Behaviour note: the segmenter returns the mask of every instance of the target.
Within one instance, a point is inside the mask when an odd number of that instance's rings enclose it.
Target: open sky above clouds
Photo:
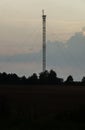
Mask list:
[[[71,74],[76,78],[74,79],[81,79],[85,74],[84,49],[85,51],[85,38],[84,34],[85,28],[84,29],[85,23],[85,1],[83,0],[0,0],[0,72],[4,72],[3,71],[16,73],[20,75],[24,75],[24,74],[28,76],[34,72],[38,72],[42,71],[42,64],[41,66],[42,58],[41,48],[42,46],[42,16],[41,18],[42,13],[42,9],[45,9],[47,16],[47,67],[49,69],[55,69],[59,76],[65,77]]]

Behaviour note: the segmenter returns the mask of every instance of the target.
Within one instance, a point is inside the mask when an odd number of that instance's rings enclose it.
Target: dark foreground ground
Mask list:
[[[3,130],[32,130],[36,129],[43,130],[47,129],[52,130],[85,130],[85,88],[83,87],[73,87],[69,86],[65,87],[49,86],[14,86],[0,85],[0,129]]]

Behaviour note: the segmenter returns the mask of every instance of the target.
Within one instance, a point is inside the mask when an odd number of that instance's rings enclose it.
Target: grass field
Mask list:
[[[0,88],[0,112],[1,126],[4,129],[8,128],[6,129],[12,130],[19,129],[19,130],[23,129],[28,126],[31,130],[32,129],[36,127],[39,127],[39,129],[44,129],[48,127],[50,127],[47,129],[53,129],[53,127],[59,129],[59,128],[63,129],[72,128],[72,129],[85,128],[83,116],[85,113],[84,114],[85,100],[85,88],[83,87],[76,87],[70,86],[72,87],[66,86],[68,87],[46,86],[13,86],[1,85]],[[3,126],[3,124],[4,123],[7,125]],[[69,118],[71,115],[71,119]],[[77,116],[78,114],[78,118]]]

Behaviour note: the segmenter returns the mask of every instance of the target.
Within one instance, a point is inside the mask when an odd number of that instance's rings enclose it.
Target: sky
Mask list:
[[[85,9],[85,0],[0,0],[0,72],[15,73],[19,75],[24,75],[28,76],[35,72],[38,73],[42,71],[42,9],[44,9],[47,16],[47,69],[54,69],[60,77],[62,77],[66,78],[69,74],[73,75],[76,80],[81,80],[82,77],[85,76],[84,58],[85,36],[85,19],[84,15]]]

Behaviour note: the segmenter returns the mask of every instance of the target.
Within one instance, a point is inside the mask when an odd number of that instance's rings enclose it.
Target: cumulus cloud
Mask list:
[[[80,33],[75,33],[75,35],[70,38],[65,44],[67,47],[63,46],[65,45],[59,42],[51,43],[48,44],[48,51],[47,55],[48,59],[48,64],[52,66],[56,66],[56,68],[59,68],[57,67],[61,68],[62,71],[59,73],[64,73],[71,74],[75,77],[78,78],[83,77],[81,76],[85,75],[85,70],[84,72],[85,68],[85,37],[82,32],[78,32]],[[59,69],[55,69],[57,70]]]

